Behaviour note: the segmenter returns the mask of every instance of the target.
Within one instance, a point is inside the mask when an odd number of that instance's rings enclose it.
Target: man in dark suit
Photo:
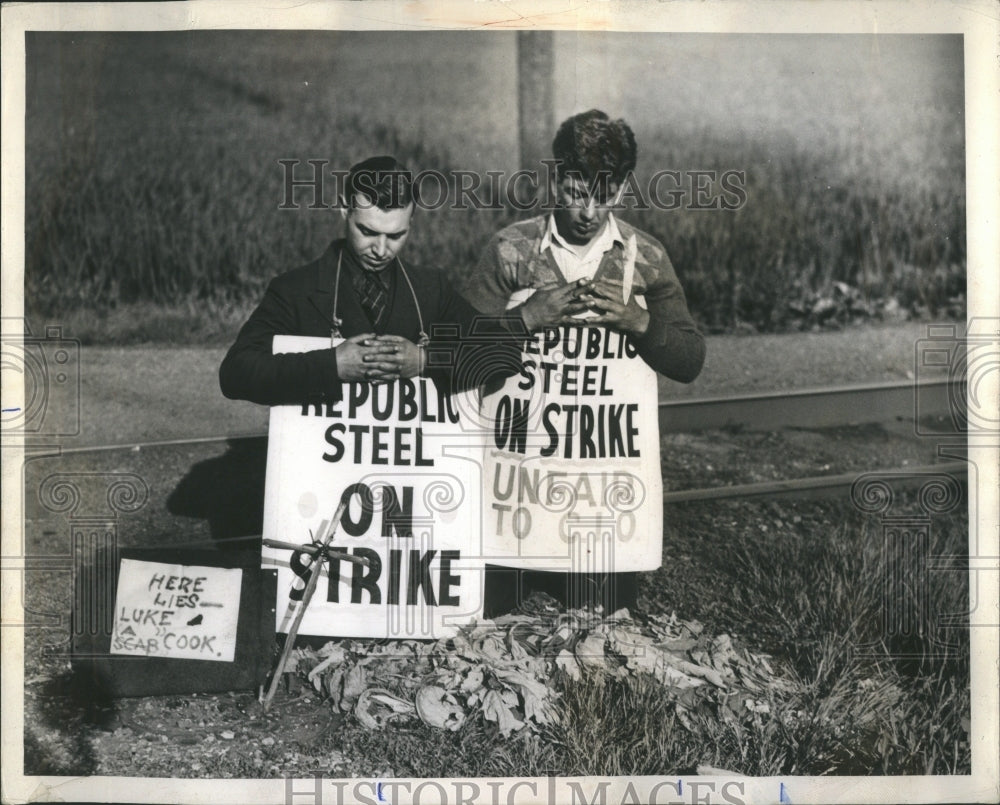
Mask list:
[[[246,323],[220,366],[220,386],[226,397],[270,405],[334,402],[340,399],[342,381],[381,382],[424,375],[449,391],[472,387],[493,377],[513,374],[520,365],[519,345],[526,330],[518,314],[484,320],[454,289],[442,272],[404,265],[398,257],[410,233],[418,193],[410,172],[393,157],[379,156],[354,165],[348,176],[343,213],[346,223],[345,237],[332,243],[318,260],[274,278],[263,299]],[[318,336],[345,339],[337,346],[299,354],[271,354],[274,335]],[[476,335],[493,339],[476,347],[461,342],[475,331]]]

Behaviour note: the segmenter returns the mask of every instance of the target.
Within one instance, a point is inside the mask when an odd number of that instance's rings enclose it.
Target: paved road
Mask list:
[[[45,421],[46,429],[74,433],[54,440],[68,447],[265,432],[268,411],[260,406],[225,400],[218,389],[217,370],[225,349],[214,347],[82,347],[79,356],[79,402],[76,406],[72,388],[50,389],[51,406]],[[660,399],[722,395],[731,393],[909,378],[913,376],[915,345],[926,332],[927,324],[905,324],[828,333],[752,336],[715,336],[708,338],[708,356],[702,376],[689,387],[661,379]]]

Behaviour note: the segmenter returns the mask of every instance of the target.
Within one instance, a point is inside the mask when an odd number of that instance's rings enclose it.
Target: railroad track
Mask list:
[[[819,388],[786,390],[753,394],[663,401],[659,403],[661,433],[686,432],[732,427],[755,431],[777,430],[792,427],[823,427],[862,424],[912,418],[917,414],[921,416],[951,417],[958,406],[964,405],[965,382],[942,379],[926,382],[898,381],[876,384],[861,384]],[[60,455],[122,450],[131,451],[158,447],[218,443],[266,438],[266,432],[257,432],[106,445],[72,447],[46,446],[37,449]]]
[[[670,400],[659,403],[661,433],[685,432],[732,427],[756,431],[778,430],[782,428],[829,427],[892,421],[920,417],[952,417],[957,406],[964,404],[965,384],[960,382],[943,379],[919,383],[907,381],[782,391],[722,397]],[[806,497],[845,493],[860,474],[869,470],[760,483],[665,492],[664,503],[717,499],[766,497],[773,498]],[[74,455],[114,451],[137,451],[174,446],[206,445],[266,438],[266,433],[250,433],[92,446],[39,448],[54,456]],[[933,473],[950,475],[965,484],[968,464],[963,461],[950,461],[921,466],[885,470],[885,475],[894,484],[905,485]]]
[[[732,427],[754,430],[776,430],[782,427],[835,426],[913,418],[915,409],[923,416],[949,416],[964,391],[961,385],[944,381],[917,385],[904,382],[746,395],[735,397],[661,402],[661,426],[664,432]],[[665,491],[662,498],[665,505],[732,500],[850,498],[853,486],[866,476],[893,490],[924,485],[947,476],[963,487],[968,485],[969,467],[960,444],[951,451],[939,449],[940,461],[932,464],[873,470],[869,468],[835,474],[716,487]],[[232,441],[265,440],[266,433],[256,433],[65,448],[47,448],[51,457],[119,451],[139,451],[180,446],[221,444]],[[85,556],[68,555],[1,558],[5,571],[76,571],[75,562],[89,561]],[[182,543],[173,547],[202,547],[224,543],[242,544],[259,542],[260,536],[239,537]],[[59,615],[46,615],[58,623]],[[914,408],[918,393],[920,401],[919,409]]]
[[[664,504],[744,498],[793,499],[850,495],[851,488],[861,475],[877,475],[879,479],[890,486],[900,488],[923,485],[930,477],[947,475],[963,485],[967,484],[968,472],[968,463],[964,461],[952,461],[882,470],[869,470],[786,480],[665,492],[663,498]]]
[[[733,427],[764,431],[793,427],[820,427],[862,424],[920,417],[951,417],[955,411],[965,409],[965,382],[943,379],[916,383],[910,380],[819,388],[787,390],[736,396],[663,401],[659,404],[661,432],[682,432]]]

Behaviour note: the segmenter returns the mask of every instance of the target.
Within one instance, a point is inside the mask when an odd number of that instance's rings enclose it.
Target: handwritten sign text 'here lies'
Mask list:
[[[230,662],[234,660],[242,578],[242,569],[179,565],[122,558],[116,597],[114,623],[110,652],[114,654]]]

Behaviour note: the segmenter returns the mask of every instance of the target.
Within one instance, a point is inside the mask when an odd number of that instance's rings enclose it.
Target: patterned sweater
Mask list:
[[[622,237],[627,241],[634,235],[636,247],[633,293],[644,298],[650,317],[648,329],[640,338],[634,339],[639,355],[654,370],[673,380],[686,383],[693,381],[701,371],[705,356],[705,343],[688,310],[684,293],[664,248],[657,240],[616,218]],[[489,314],[502,314],[512,295],[519,290],[566,283],[549,248],[542,252],[540,247],[546,228],[546,216],[539,216],[508,226],[494,235],[462,290],[463,295],[476,309]],[[595,277],[623,280],[626,250],[617,242],[603,257]]]

